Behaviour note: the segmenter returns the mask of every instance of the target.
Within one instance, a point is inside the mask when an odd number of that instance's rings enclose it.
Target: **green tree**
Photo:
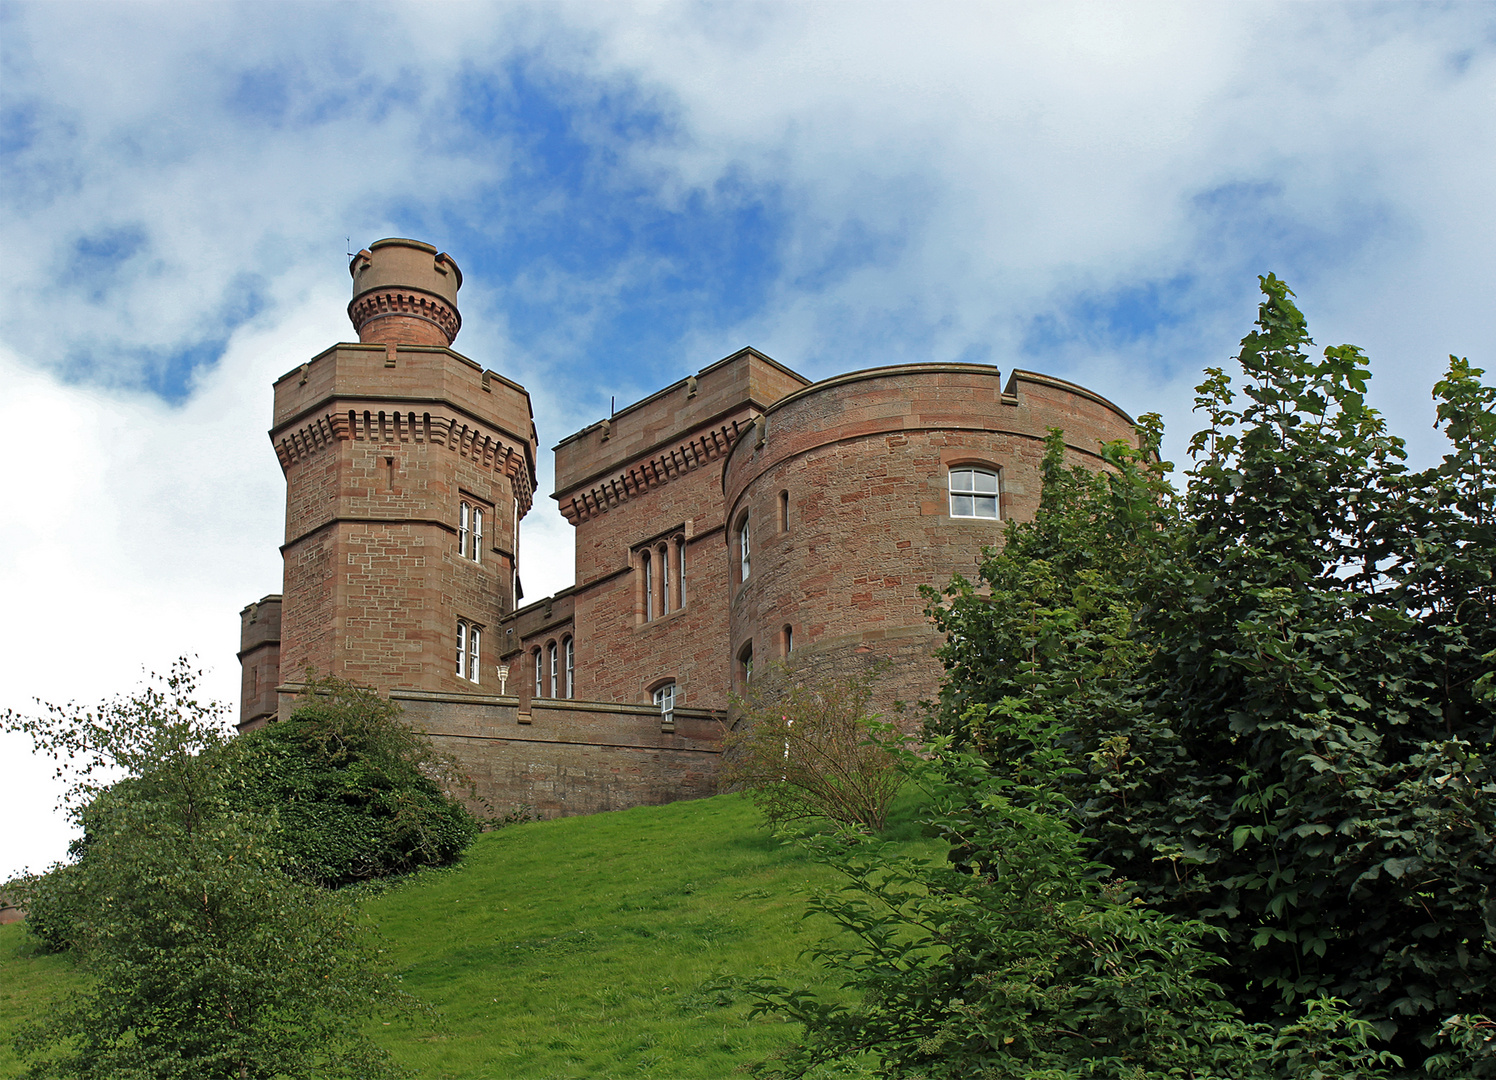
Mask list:
[[[1304,319],[1283,283],[1266,276],[1257,329],[1241,342],[1242,397],[1222,370],[1209,370],[1197,398],[1210,423],[1194,440],[1186,495],[1176,500],[1147,460],[1114,448],[1103,476],[1065,473],[1052,445],[1039,520],[1010,530],[1005,548],[982,565],[983,592],[959,581],[934,611],[951,636],[938,728],[977,751],[998,771],[1008,767],[1007,727],[969,705],[1021,699],[1063,721],[1065,749],[1089,771],[1067,781],[1075,819],[1096,845],[1091,855],[1132,882],[1150,906],[1217,926],[1228,967],[1217,975],[1252,1018],[1280,1021],[1326,993],[1345,999],[1412,1063],[1422,1059],[1447,1019],[1488,1008],[1496,954],[1491,748],[1496,622],[1491,560],[1496,549],[1496,393],[1461,359],[1434,389],[1451,450],[1439,467],[1410,474],[1401,444],[1364,400],[1368,361],[1354,346],[1331,347],[1314,359]]]
[[[465,783],[453,759],[436,751],[430,739],[404,722],[398,705],[368,689],[331,677],[310,680],[287,721],[269,725],[237,740],[235,759],[236,777],[228,792],[230,803],[239,811],[275,815],[279,825],[276,842],[284,856],[284,868],[298,879],[319,885],[336,886],[450,863],[458,859],[479,830],[476,822],[462,805],[446,793]]]
[[[180,660],[167,676],[94,709],[50,705],[40,718],[5,713],[4,727],[28,733],[72,781],[66,802],[86,827],[75,862],[25,897],[32,921],[66,928],[65,939],[92,980],[87,991],[57,1004],[18,1038],[18,1050],[31,1061],[27,1076],[93,1078],[191,1078],[372,1077],[392,1075],[382,1053],[358,1033],[359,1020],[401,1001],[389,979],[373,973],[369,941],[345,899],[299,883],[282,873],[272,818],[235,812],[227,795],[236,780],[236,756],[222,707],[197,700],[197,674]]]
[[[800,1046],[755,1068],[762,1077],[825,1075],[817,1070],[862,1066],[877,1076],[927,1080],[1062,1080],[1098,1076],[1148,1080],[1266,1080],[1270,1078],[1361,1080],[1387,1076],[1396,1060],[1371,1046],[1372,1028],[1343,1012],[1342,1003],[1321,999],[1283,1030],[1245,1024],[1214,979],[1224,962],[1202,945],[1213,933],[1204,924],[1167,917],[1131,899],[1119,883],[1102,880],[1069,816],[1067,739],[1051,717],[1028,713],[1011,697],[996,706],[970,706],[967,724],[1006,731],[1006,769],[994,770],[979,756],[956,751],[947,736],[935,740],[932,769],[909,757],[915,774],[934,781],[933,824],[958,857],[953,861],[891,855],[883,844],[822,836],[815,842],[819,855],[846,875],[847,888],[821,893],[811,904],[850,933],[814,952],[859,998],[849,1005],[759,979],[748,987],[757,999],[756,1012],[783,1014],[805,1026]]]

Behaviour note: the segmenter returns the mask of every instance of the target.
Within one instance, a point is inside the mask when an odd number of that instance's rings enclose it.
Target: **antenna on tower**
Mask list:
[[[347,248],[351,249],[351,237],[347,237],[345,243]],[[356,254],[349,249],[346,253],[347,257],[352,258]]]

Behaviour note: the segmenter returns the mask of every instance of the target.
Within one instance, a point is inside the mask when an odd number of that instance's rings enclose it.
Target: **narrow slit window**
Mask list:
[[[997,519],[999,515],[999,486],[998,473],[993,470],[971,466],[951,469],[949,473],[950,516],[960,518],[972,518]]]
[[[685,607],[687,600],[685,554],[685,543],[683,538],[676,540],[676,545],[678,580],[678,597],[677,602],[679,607]]]
[[[644,621],[651,621],[654,616],[653,596],[654,592],[653,563],[650,553],[646,552],[642,554],[643,572],[644,604]]]
[[[658,550],[660,563],[662,592],[661,605],[661,614],[667,614],[671,609],[671,576],[669,570],[669,545],[661,545]]]
[[[787,490],[779,492],[779,529],[781,533],[789,531],[789,494]]]
[[[745,516],[740,525],[737,534],[740,576],[740,584],[748,581],[751,569],[751,544],[749,519]]]
[[[786,624],[783,628],[783,647],[784,655],[787,656],[793,651],[793,629],[791,625]]]

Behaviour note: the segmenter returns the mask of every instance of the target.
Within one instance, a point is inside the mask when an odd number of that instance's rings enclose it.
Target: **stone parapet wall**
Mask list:
[[[713,795],[725,719],[719,714],[699,709],[676,709],[671,731],[663,731],[661,714],[651,707],[580,701],[532,700],[523,712],[521,698],[466,694],[432,694],[395,690],[390,697],[404,708],[406,720],[427,732],[438,748],[453,755],[472,781],[479,810],[499,814],[529,806],[541,819],[653,805]]]

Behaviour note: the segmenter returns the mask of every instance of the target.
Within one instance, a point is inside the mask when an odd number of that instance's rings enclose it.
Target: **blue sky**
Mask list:
[[[1318,341],[1364,346],[1376,372],[1371,396],[1422,462],[1441,452],[1428,391],[1451,351],[1496,369],[1496,4],[1167,4],[12,4],[0,4],[0,408],[20,454],[3,473],[0,567],[12,614],[0,643],[0,707],[24,707],[31,698],[93,700],[188,651],[200,655],[213,693],[235,698],[237,609],[278,586],[283,485],[267,440],[271,379],[347,336],[347,253],[388,234],[420,237],[453,254],[465,273],[458,349],[530,387],[544,449],[604,414],[749,343],[811,377],[911,359],[964,359],[1049,372],[1091,386],[1134,413],[1163,412],[1171,457],[1182,458],[1199,370],[1227,362],[1255,314],[1257,274],[1275,272],[1296,290]],[[531,597],[569,584],[569,531],[545,499],[527,522],[521,551]],[[0,747],[0,814],[36,816],[46,772],[9,743]],[[38,816],[34,841],[6,838],[0,873],[60,855],[60,825]]]

